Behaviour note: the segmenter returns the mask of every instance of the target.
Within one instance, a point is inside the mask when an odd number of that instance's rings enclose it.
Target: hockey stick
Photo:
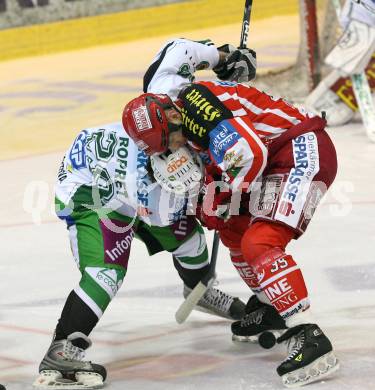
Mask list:
[[[357,102],[358,106],[368,138],[373,142],[375,142],[375,108],[373,103],[372,96],[365,71],[357,74],[351,75],[352,86]],[[340,0],[332,0],[333,5],[335,9],[338,20],[340,16],[341,8]]]
[[[245,0],[244,13],[243,17],[241,34],[240,43],[240,48],[245,48],[247,47],[249,32],[249,28],[251,13],[253,0]]]
[[[217,231],[215,231],[214,236],[212,247],[210,265],[209,270],[205,276],[201,280],[194,288],[190,293],[182,304],[181,304],[175,315],[176,322],[180,324],[184,322],[190,314],[191,312],[205,293],[212,285],[215,279],[215,273],[217,256],[219,244],[219,235]]]
[[[247,47],[249,32],[249,26],[251,14],[253,0],[245,0],[244,12],[243,17],[240,42],[239,49],[243,49]],[[239,71],[240,70],[236,69],[233,74],[231,78],[233,80],[237,80],[239,75],[238,73]]]
[[[215,274],[217,255],[219,244],[219,235],[217,231],[215,231],[211,256],[210,267],[208,272],[194,288],[180,306],[175,315],[176,322],[180,324],[184,322],[190,314],[198,302],[212,285],[215,279]],[[240,48],[246,48],[248,40],[250,19],[253,0],[245,0],[244,13],[243,17],[240,44]]]

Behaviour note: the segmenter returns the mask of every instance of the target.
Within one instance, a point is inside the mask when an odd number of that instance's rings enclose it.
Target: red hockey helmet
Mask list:
[[[172,100],[168,95],[160,94],[145,93],[130,101],[124,108],[122,119],[123,126],[128,135],[132,138],[140,149],[144,150],[147,154],[162,153],[168,149],[168,142],[170,130],[165,112],[166,109],[174,107]]]

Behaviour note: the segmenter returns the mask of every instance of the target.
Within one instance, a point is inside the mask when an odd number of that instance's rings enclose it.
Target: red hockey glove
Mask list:
[[[216,176],[211,176],[206,169],[205,183],[201,201],[198,203],[196,211],[196,216],[204,226],[211,230],[211,229],[218,230],[223,229],[226,221],[225,219],[228,209],[228,204],[231,198],[231,192],[226,189],[220,188],[221,192],[217,192],[218,188],[215,188],[214,182],[219,181]]]

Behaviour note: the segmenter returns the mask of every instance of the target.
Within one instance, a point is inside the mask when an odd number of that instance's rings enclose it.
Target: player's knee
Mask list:
[[[241,242],[241,250],[244,258],[251,266],[256,259],[270,249],[277,247],[285,251],[285,247],[294,236],[294,232],[288,227],[270,222],[266,222],[260,221],[250,226],[243,236]]]

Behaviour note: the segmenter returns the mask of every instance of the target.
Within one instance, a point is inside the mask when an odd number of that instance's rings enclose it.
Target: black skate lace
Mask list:
[[[286,359],[283,361],[288,361],[295,358],[300,352],[300,351],[303,346],[305,341],[305,336],[303,331],[295,336],[292,336],[287,342],[288,355]]]
[[[215,308],[225,312],[229,311],[229,309],[233,301],[233,297],[215,288],[210,288],[205,294],[202,299],[207,304],[215,307]]]
[[[259,325],[262,322],[264,314],[266,310],[265,308],[260,308],[260,309],[245,315],[241,321],[241,326],[246,327],[250,325],[251,324],[255,324]]]
[[[74,361],[72,360],[82,361],[85,355],[85,351],[82,349],[78,347],[73,345],[70,341],[66,341],[63,351],[64,357],[68,360]]]

